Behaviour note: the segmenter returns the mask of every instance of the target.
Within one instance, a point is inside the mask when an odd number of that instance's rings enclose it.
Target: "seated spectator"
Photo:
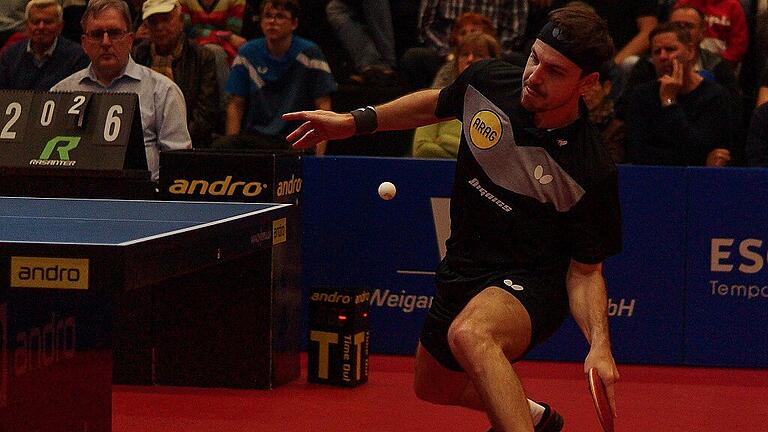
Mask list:
[[[749,43],[749,31],[744,10],[739,0],[678,0],[675,7],[690,6],[695,7],[703,13],[707,24],[701,46],[720,55],[724,59],[731,63],[735,68],[740,63],[747,50]]]
[[[763,104],[757,108],[753,114],[748,131],[745,149],[745,165],[751,167],[768,167],[768,104]]]
[[[225,137],[216,141],[213,146],[221,148],[255,148],[286,149],[290,148],[284,137],[299,125],[295,122],[289,123],[280,118],[283,113],[294,111],[317,109],[328,110],[331,106],[330,94],[338,89],[322,51],[316,44],[293,34],[298,25],[299,4],[297,0],[263,0],[260,6],[260,24],[264,37],[249,41],[241,47],[232,67],[227,84],[227,92],[231,95],[227,107]],[[316,148],[316,155],[324,154],[326,142]]]
[[[153,181],[159,180],[159,150],[191,149],[191,141],[187,127],[184,98],[178,86],[169,78],[146,67],[136,64],[130,56],[133,36],[130,30],[132,21],[127,4],[122,0],[90,0],[82,19],[83,36],[82,45],[91,62],[88,68],[77,72],[53,86],[52,91],[77,91],[134,93],[138,95],[145,148],[148,166]]]
[[[626,120],[628,125],[627,140],[627,158],[630,163],[649,165],[714,166],[725,166],[731,159],[730,153],[734,146],[734,129],[738,123],[730,95],[722,86],[705,79],[694,70],[695,51],[690,33],[685,27],[674,23],[666,23],[660,25],[651,32],[650,38],[651,54],[659,80],[641,84],[635,88],[630,96]]]
[[[455,119],[426,126],[420,127],[415,130],[412,153],[414,157],[431,158],[443,158],[456,159],[458,152],[459,144],[462,132],[462,122]],[[470,65],[479,60],[494,58],[499,58],[501,49],[499,43],[493,36],[483,33],[472,33],[462,38],[456,52],[454,74],[454,79]]]
[[[8,45],[15,42],[24,37],[24,22],[25,6],[28,0],[2,0],[0,3],[0,53]]]
[[[221,47],[226,53],[230,61],[234,59],[240,46],[247,41],[240,36],[242,29],[245,6],[245,0],[180,0],[185,21],[190,35],[200,45],[210,44]]]
[[[669,22],[677,23],[684,27],[690,32],[694,46],[695,54],[694,70],[706,79],[713,80],[728,90],[734,98],[734,102],[738,102],[742,92],[732,66],[716,53],[700,46],[706,25],[703,14],[695,8],[690,6],[683,6],[673,9],[669,15]],[[645,56],[633,67],[624,90],[629,90],[638,84],[656,79],[656,72],[652,61],[649,57]]]
[[[467,12],[474,12],[490,18],[493,26],[496,30],[502,49],[502,57],[509,60],[516,59],[515,63],[523,63],[525,55],[521,55],[520,51],[528,17],[528,0],[427,0],[423,5],[418,27],[418,38],[421,46],[412,48],[405,53],[401,62],[401,66],[413,88],[424,88],[429,86],[438,70],[444,64],[451,49],[450,35],[457,18]]]
[[[246,0],[180,0],[188,35],[198,44],[212,51],[215,57],[217,66],[217,73],[216,77],[221,97],[221,110],[226,108],[227,97],[225,91],[230,66],[237,54],[237,50],[247,41],[241,36]]]
[[[150,39],[143,42],[134,48],[134,58],[136,62],[164,75],[173,80],[180,87],[186,102],[188,128],[194,148],[211,146],[212,135],[216,128],[217,120],[222,116],[219,107],[219,89],[216,83],[216,66],[213,53],[191,42],[184,33],[184,24],[180,6],[177,0],[147,0],[143,6],[142,17],[149,31]]]
[[[442,88],[452,83],[458,75],[456,68],[456,52],[465,37],[471,34],[480,33],[488,34],[492,39],[497,40],[496,30],[488,17],[472,12],[468,12],[463,14],[457,18],[451,31],[450,40],[451,52],[446,57],[446,61],[438,71],[432,84],[432,88]]]
[[[395,40],[389,2],[388,0],[330,0],[326,6],[327,18],[337,37],[354,63],[357,74],[351,78],[356,81],[366,84],[385,86],[395,84]]]
[[[17,42],[7,48],[0,56],[0,89],[47,90],[53,85],[69,75],[86,67],[89,61],[80,45],[60,36],[63,28],[63,10],[58,0],[30,0],[26,7],[25,20],[29,39]]]

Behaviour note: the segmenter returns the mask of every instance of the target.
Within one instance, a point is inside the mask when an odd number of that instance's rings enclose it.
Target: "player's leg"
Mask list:
[[[417,396],[421,399],[432,403],[444,405],[454,405],[482,411],[486,410],[466,373],[452,370],[443,366],[419,343],[416,354],[414,389]]]
[[[527,351],[532,337],[532,328],[530,316],[520,301],[507,291],[497,287],[489,287],[474,297],[454,320],[448,332],[448,342],[452,352],[474,386],[482,401],[491,422],[496,431],[534,431],[528,402],[521,383],[515,372],[509,359],[517,359]]]
[[[485,406],[466,373],[454,371],[443,367],[420,343],[417,348],[414,387],[416,394],[420,399],[437,404],[459,406],[485,412]],[[528,401],[530,414],[534,424],[536,432],[558,432],[562,430],[563,420],[561,416],[547,405],[542,405],[529,399]]]

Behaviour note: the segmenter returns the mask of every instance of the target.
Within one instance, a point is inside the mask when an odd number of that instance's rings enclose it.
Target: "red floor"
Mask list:
[[[152,388],[117,386],[113,392],[113,430],[120,432],[164,432],[329,431],[425,432],[430,431],[486,431],[489,425],[482,414],[458,408],[434,406],[417,400],[411,390],[412,357],[374,356],[370,360],[370,377],[367,383],[353,390],[306,383],[304,366],[301,379],[270,391],[255,391],[162,387]],[[619,417],[615,429],[620,432],[751,432],[768,430],[764,422],[768,416],[768,371],[640,366],[621,365],[622,381],[617,389]],[[598,431],[599,428],[579,363],[521,362],[517,367],[530,397],[550,402],[566,419],[565,431],[577,432]]]

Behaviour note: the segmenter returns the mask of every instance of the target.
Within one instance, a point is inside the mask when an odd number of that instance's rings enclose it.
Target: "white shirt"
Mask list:
[[[137,64],[130,58],[125,70],[106,87],[98,81],[92,65],[69,76],[52,87],[50,91],[87,91],[100,93],[111,92],[136,93],[139,99],[143,135],[148,166],[153,181],[159,180],[159,150],[191,149],[191,139],[187,128],[185,100],[179,87],[169,78],[146,67]]]

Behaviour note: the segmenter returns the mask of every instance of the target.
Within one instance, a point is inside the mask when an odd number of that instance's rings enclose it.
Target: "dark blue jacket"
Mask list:
[[[77,71],[86,68],[90,62],[80,45],[60,36],[52,55],[41,67],[37,67],[34,62],[34,57],[32,53],[27,52],[28,39],[17,42],[6,49],[0,56],[0,89],[11,89],[48,90],[55,84]]]

